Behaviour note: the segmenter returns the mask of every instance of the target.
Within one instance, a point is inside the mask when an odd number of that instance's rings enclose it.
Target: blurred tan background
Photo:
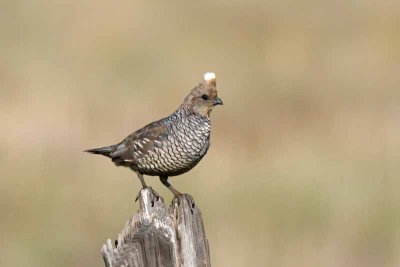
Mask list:
[[[135,175],[127,169],[117,168],[106,158],[81,153],[84,149],[113,144],[147,123],[170,114],[181,102],[190,89],[200,82],[205,71],[216,72],[219,94],[225,105],[212,113],[213,128],[211,149],[201,163],[191,172],[171,180],[177,189],[192,194],[202,211],[211,248],[212,266],[400,266],[400,128],[400,1],[205,1],[194,3],[179,1],[6,1],[0,3],[0,213],[0,266],[104,266],[99,249],[107,238],[115,238],[126,222],[139,206],[133,201],[141,185]],[[155,177],[146,177],[147,181],[170,202],[172,196]]]

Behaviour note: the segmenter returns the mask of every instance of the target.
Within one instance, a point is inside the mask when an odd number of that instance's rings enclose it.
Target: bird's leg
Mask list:
[[[168,181],[168,177],[166,176],[160,176],[160,181],[174,194],[174,198],[172,201],[173,204],[176,203],[179,205],[180,205],[181,198],[185,198],[189,203],[191,208],[191,213],[193,214],[195,206],[195,203],[192,197],[193,196],[191,196],[187,194],[182,194],[173,187]]]
[[[141,192],[144,189],[149,189],[156,198],[157,202],[159,198],[159,194],[152,189],[152,188],[147,186],[144,179],[143,175],[141,173],[137,173],[138,176],[142,185],[142,190],[141,189],[139,192],[135,200],[135,202],[137,201],[140,196]]]
[[[183,195],[173,187],[168,181],[168,176],[160,176],[160,180],[163,184],[165,186],[173,193],[176,198],[180,196],[181,195]]]
[[[139,173],[137,173],[138,176],[142,185],[142,188],[147,188],[147,186],[144,179],[143,175]]]

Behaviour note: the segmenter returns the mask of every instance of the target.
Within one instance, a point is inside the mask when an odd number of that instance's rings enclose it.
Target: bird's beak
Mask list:
[[[213,104],[214,106],[219,105],[223,105],[223,101],[218,97],[213,101]]]

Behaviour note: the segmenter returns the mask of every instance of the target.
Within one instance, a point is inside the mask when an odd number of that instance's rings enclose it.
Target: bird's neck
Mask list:
[[[202,117],[208,120],[210,120],[210,114],[211,113],[207,112],[204,114],[202,114],[198,112],[190,105],[186,104],[182,104],[175,112],[182,113],[180,114],[185,114],[187,116],[192,115]]]

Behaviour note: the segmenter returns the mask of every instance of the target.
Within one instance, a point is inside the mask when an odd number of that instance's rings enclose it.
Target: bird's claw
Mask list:
[[[188,194],[178,194],[180,195],[175,195],[175,196],[172,200],[172,204],[177,204],[178,206],[181,205],[182,201],[185,200],[187,201],[189,205],[191,210],[191,214],[193,214],[195,209],[195,202],[192,196]]]
[[[147,187],[143,187],[138,193],[138,194],[135,199],[135,202],[137,202],[137,201],[141,195],[142,191],[146,189],[150,190],[150,191],[154,197],[151,201],[152,202],[152,206],[154,206],[154,199],[155,198],[156,201],[159,201],[160,197],[160,195],[150,187],[149,186]]]

